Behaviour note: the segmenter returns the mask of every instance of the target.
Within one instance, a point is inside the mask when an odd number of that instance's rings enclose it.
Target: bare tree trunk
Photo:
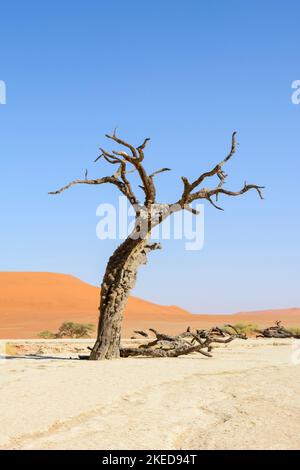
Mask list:
[[[97,337],[95,344],[90,355],[90,360],[112,359],[120,357],[120,349],[121,331],[123,316],[126,304],[131,291],[135,284],[138,268],[147,262],[147,253],[151,250],[159,248],[158,244],[149,245],[145,239],[141,239],[135,240],[129,237],[118,247],[109,260],[103,280],[101,288],[101,296],[99,310],[100,312]]]
[[[222,168],[229,161],[236,151],[236,132],[233,132],[230,152],[227,156],[210,170],[203,173],[191,182],[183,175],[182,180],[184,187],[180,198],[173,204],[158,204],[156,200],[156,188],[154,182],[156,176],[171,170],[167,168],[160,168],[149,175],[143,165],[145,148],[150,139],[146,138],[137,148],[116,136],[116,129],[112,135],[105,135],[126,150],[108,152],[101,148],[101,154],[96,158],[95,162],[102,158],[111,165],[118,165],[118,169],[113,175],[92,179],[87,179],[87,171],[84,179],[77,179],[49,194],[59,194],[75,185],[93,185],[112,184],[125,196],[136,211],[136,224],[133,234],[139,232],[148,236],[152,229],[172,213],[182,210],[188,210],[194,214],[198,214],[197,210],[192,208],[191,204],[197,200],[204,199],[211,203],[216,209],[224,210],[212,200],[213,196],[218,200],[218,195],[235,196],[240,196],[253,189],[257,191],[258,195],[263,199],[262,191],[263,187],[252,184],[245,184],[239,191],[231,191],[223,187],[228,176]],[[101,297],[99,309],[100,315],[96,342],[90,354],[90,360],[118,358],[120,355],[121,328],[124,310],[131,290],[134,286],[139,266],[146,263],[148,251],[161,247],[159,244],[148,245],[146,237],[134,237],[130,236],[119,246],[109,260],[101,288]],[[144,205],[140,203],[127,176],[133,171],[137,173],[141,183],[138,187],[143,190],[145,196]],[[212,189],[205,188],[201,185],[208,178],[216,176],[220,179],[218,185]],[[132,352],[128,349],[121,351],[123,355],[136,355],[136,351]],[[186,353],[186,346],[180,347],[176,353]],[[159,355],[163,354],[156,352],[152,354]],[[167,354],[174,356],[173,352]]]

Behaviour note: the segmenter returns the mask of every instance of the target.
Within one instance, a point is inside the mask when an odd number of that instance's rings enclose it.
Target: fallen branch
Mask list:
[[[293,332],[288,330],[284,327],[283,326],[281,321],[276,321],[274,326],[269,327],[261,330],[256,330],[257,333],[260,333],[255,337],[258,338],[289,338],[300,339],[300,334],[293,333]]]
[[[213,343],[223,344],[227,344],[237,338],[243,339],[247,339],[246,334],[240,334],[233,328],[234,332],[226,331],[217,327],[215,327],[209,330],[197,330],[194,334],[189,327],[187,331],[175,336],[160,333],[153,329],[149,329],[155,336],[154,340],[150,340],[148,344],[143,344],[136,348],[126,347],[120,348],[120,357],[143,356],[156,358],[159,357],[178,357],[182,355],[186,355],[197,352],[207,357],[212,357],[211,352],[213,348]],[[143,331],[134,331],[144,337],[149,335]]]

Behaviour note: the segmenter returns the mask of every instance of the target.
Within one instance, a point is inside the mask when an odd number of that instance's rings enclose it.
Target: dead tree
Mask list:
[[[136,348],[124,347],[119,348],[121,357],[137,356],[160,357],[178,357],[196,352],[208,357],[212,357],[213,343],[224,344],[229,343],[237,338],[247,340],[247,335],[238,333],[235,329],[232,333],[230,330],[225,331],[218,327],[214,327],[209,330],[196,330],[195,334],[188,327],[187,331],[175,336],[159,333],[153,329],[148,329],[155,334],[155,339]],[[149,335],[142,331],[136,333],[138,333],[145,337]]]
[[[171,170],[167,168],[162,168],[151,173],[147,172],[144,165],[144,150],[150,139],[146,138],[141,145],[136,147],[119,138],[114,131],[113,135],[105,135],[109,139],[119,145],[122,149],[109,151],[100,148],[101,154],[95,161],[101,158],[110,164],[117,166],[117,170],[110,176],[105,176],[94,179],[88,179],[86,173],[84,179],[77,179],[51,194],[59,194],[75,185],[87,184],[91,185],[112,184],[127,198],[134,208],[136,217],[134,229],[127,239],[121,243],[109,259],[101,286],[97,339],[90,355],[90,360],[119,358],[120,354],[121,329],[123,314],[130,292],[135,284],[138,268],[146,263],[148,254],[152,251],[160,248],[160,244],[149,242],[152,229],[162,222],[173,213],[186,209],[196,215],[198,213],[190,206],[194,201],[203,199],[207,201],[219,210],[224,210],[215,203],[220,195],[229,196],[238,196],[254,189],[262,199],[261,191],[263,187],[246,183],[239,191],[231,191],[224,188],[224,184],[227,176],[222,167],[229,161],[236,151],[236,132],[233,133],[230,153],[210,170],[203,173],[192,181],[182,176],[183,188],[182,194],[175,203],[156,203],[156,187],[154,183],[155,178],[162,173]],[[128,178],[129,173],[135,171],[141,182],[140,186],[144,194],[144,202],[139,200]],[[212,188],[208,188],[201,186],[204,182],[214,176],[218,177],[218,184]]]
[[[293,332],[288,330],[284,327],[283,326],[281,321],[276,321],[274,326],[269,327],[261,330],[257,330],[258,335],[256,335],[256,338],[291,338],[300,339],[300,334],[293,333]]]

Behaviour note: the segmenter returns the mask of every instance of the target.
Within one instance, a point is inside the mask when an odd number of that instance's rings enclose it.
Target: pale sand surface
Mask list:
[[[291,360],[292,352],[299,359],[300,341],[294,342],[298,351],[292,348],[292,340],[238,340],[225,347],[214,349],[214,358],[208,359],[199,355],[170,359],[129,358],[114,361],[94,362],[76,360],[20,358],[0,360],[0,449],[6,449],[300,449],[300,365],[293,365]]]

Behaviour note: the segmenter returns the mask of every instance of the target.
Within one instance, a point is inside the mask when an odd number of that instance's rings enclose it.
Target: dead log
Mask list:
[[[259,330],[256,330],[257,333],[256,338],[276,338],[280,339],[289,338],[300,339],[300,334],[296,334],[291,331],[288,330],[283,326],[281,321],[276,321],[274,326]]]
[[[156,358],[161,357],[178,357],[182,355],[186,355],[194,352],[198,352],[203,355],[207,357],[212,357],[212,355],[202,349],[201,345],[193,346],[188,346],[187,344],[183,344],[175,348],[165,349],[161,348],[153,349],[145,347],[139,348],[120,348],[120,357],[139,356],[144,356]]]
[[[120,357],[141,356],[156,358],[161,357],[177,357],[197,352],[207,357],[212,357],[211,352],[213,348],[213,343],[223,344],[227,344],[237,338],[247,339],[246,334],[239,334],[234,328],[234,332],[225,331],[218,327],[215,327],[209,330],[197,330],[194,334],[189,327],[187,331],[175,336],[160,333],[153,329],[148,330],[154,333],[156,338],[146,344],[141,345],[137,348],[125,347],[120,348]]]

